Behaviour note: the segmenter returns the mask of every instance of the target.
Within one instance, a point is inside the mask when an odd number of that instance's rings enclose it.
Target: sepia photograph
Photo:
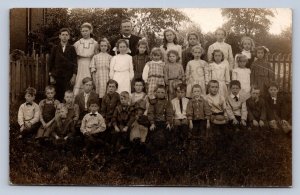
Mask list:
[[[9,87],[9,185],[149,186],[234,187],[292,187],[292,34],[292,9],[286,8],[11,8],[10,12]]]

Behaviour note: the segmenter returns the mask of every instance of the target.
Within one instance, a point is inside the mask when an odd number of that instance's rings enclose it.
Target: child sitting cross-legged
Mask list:
[[[106,126],[105,121],[101,114],[98,113],[99,108],[98,101],[94,101],[90,102],[89,110],[90,112],[88,113],[83,117],[80,129],[81,133],[83,134],[85,138],[86,150],[94,149],[96,148],[92,147],[98,144],[103,144],[102,139],[104,135],[101,133],[106,130]]]

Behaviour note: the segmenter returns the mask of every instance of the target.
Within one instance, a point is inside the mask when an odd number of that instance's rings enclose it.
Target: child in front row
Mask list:
[[[240,82],[238,80],[234,80],[230,82],[230,88],[231,92],[229,96],[227,98],[227,113],[231,124],[237,132],[239,130],[247,125],[246,120],[247,122],[247,113],[248,115],[246,104],[246,97],[241,94],[240,95],[241,86]]]
[[[265,126],[266,118],[266,112],[265,103],[264,99],[260,97],[260,89],[256,86],[253,85],[251,89],[251,96],[248,100],[247,98],[246,104],[248,112],[248,121],[251,127],[257,129],[261,128]]]
[[[210,123],[211,111],[209,106],[207,102],[201,95],[201,86],[197,84],[195,84],[192,88],[192,95],[193,95],[192,99],[188,102],[187,107],[186,114],[189,121],[189,126],[190,132],[189,137],[192,139],[201,137],[205,137],[207,135],[207,131],[210,127]]]
[[[55,119],[55,114],[59,104],[61,103],[53,97],[55,97],[55,90],[54,86],[48,85],[50,86],[46,86],[45,91],[46,99],[42,100],[39,104],[40,110],[40,121],[42,124],[37,133],[36,138],[38,138],[49,137],[51,132],[51,128],[50,128]]]
[[[32,133],[37,130],[39,123],[40,113],[40,109],[39,107],[34,101],[36,93],[36,89],[30,87],[26,89],[25,94],[25,98],[26,102],[22,104],[19,108],[18,113],[18,123],[20,126],[20,134],[18,137],[19,139],[23,137],[24,135]]]
[[[102,141],[101,138],[102,134],[100,133],[103,132],[106,130],[106,126],[105,121],[101,114],[100,115],[98,111],[99,109],[98,101],[91,101],[89,105],[89,113],[88,113],[83,117],[80,129],[81,133],[84,135],[85,139],[86,149],[91,149],[92,146],[98,143],[96,142],[98,141]]]
[[[180,85],[179,83],[175,89],[177,98],[176,96],[171,102],[173,107],[174,117],[174,123],[173,121],[174,126],[174,130],[173,134],[175,137],[173,138],[176,143],[177,148],[178,147],[185,147],[185,143],[187,139],[188,135],[188,125],[189,125],[186,112],[189,99],[185,97],[186,87],[186,85],[181,83]]]
[[[286,133],[291,133],[292,128],[289,122],[291,117],[289,113],[291,113],[291,102],[286,98],[282,95],[279,95],[279,89],[277,84],[273,82],[274,83],[271,83],[268,90],[269,94],[266,98],[266,102],[267,119],[271,128],[275,130],[281,129],[282,130]]]
[[[173,110],[171,102],[167,100],[166,90],[164,85],[158,85],[155,90],[155,99],[150,101],[150,102],[148,110],[148,119],[151,125],[150,128],[151,135],[149,136],[150,140],[149,139],[151,147],[156,148],[156,149],[161,148],[167,145],[167,140],[169,137],[169,131],[171,130],[173,119]]]

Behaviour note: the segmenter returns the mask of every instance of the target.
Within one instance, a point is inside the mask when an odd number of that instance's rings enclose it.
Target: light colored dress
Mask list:
[[[225,60],[218,64],[214,62],[209,64],[209,80],[217,80],[219,83],[219,94],[224,97],[226,97],[228,96],[228,92],[226,84],[228,84],[230,83],[230,79],[229,66],[227,61]]]
[[[251,70],[247,68],[238,68],[240,67],[233,69],[232,74],[232,80],[236,80],[240,81],[241,85],[241,89],[240,93],[246,96],[247,98],[250,97],[250,89],[251,91],[250,80]]]
[[[221,50],[224,54],[224,60],[228,61],[229,65],[229,69],[232,70],[234,66],[234,60],[231,45],[228,44],[224,42],[215,42],[215,43],[209,46],[207,54],[208,58],[208,62],[212,62],[212,55],[213,51],[217,49]]]
[[[91,77],[90,68],[89,68],[92,57],[97,53],[98,48],[98,44],[93,38],[85,39],[81,38],[81,39],[76,42],[75,42],[74,46],[77,54],[78,69],[77,73],[76,80],[74,88],[74,94],[75,96],[79,93],[82,88],[82,79],[86,77]]]
[[[192,86],[196,84],[199,84],[201,88],[201,92],[203,96],[204,95],[206,94],[206,89],[205,85],[207,84],[209,80],[208,81],[209,74],[208,69],[208,65],[206,61],[202,60],[192,60],[188,62],[186,69],[186,74],[187,88],[187,92],[186,96],[190,98],[192,98]]]
[[[95,73],[94,78],[94,82],[96,89],[96,93],[99,94],[99,98],[101,98],[105,95],[106,91],[106,86],[109,79],[110,65],[110,63],[112,56],[107,53],[100,52],[99,54],[93,56],[93,57],[90,64],[90,69],[91,73]]]
[[[117,55],[112,57],[110,65],[110,72],[109,77],[114,80],[117,81],[118,85],[118,87],[117,92],[120,93],[123,91],[127,91],[130,95],[131,93],[131,80],[133,79],[134,75],[132,59],[132,56],[131,56],[127,54],[119,54]]]
[[[162,50],[164,57],[164,62],[165,62],[169,61],[167,59],[167,55],[168,51],[173,50],[177,51],[179,55],[180,59],[179,63],[181,63],[182,55],[182,46],[177,44],[177,45],[173,43],[167,43],[167,49],[164,48],[162,44],[160,47],[161,51]]]

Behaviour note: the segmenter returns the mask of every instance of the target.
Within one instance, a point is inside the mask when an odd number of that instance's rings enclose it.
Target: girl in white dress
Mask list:
[[[202,60],[201,61],[201,57],[204,52],[203,48],[199,45],[197,45],[192,48],[192,53],[194,57],[194,60],[189,61],[187,65],[186,72],[187,89],[187,93],[186,95],[188,98],[192,98],[192,89],[193,85],[198,84],[200,85],[201,89],[201,94],[204,95],[206,94],[206,84],[207,84],[209,80],[208,78],[209,74],[208,69],[208,65],[206,61]]]
[[[212,54],[214,50],[218,49],[222,51],[224,56],[224,60],[228,62],[229,64],[229,69],[232,70],[234,66],[234,59],[233,57],[231,45],[228,44],[224,42],[224,41],[226,37],[226,32],[224,29],[220,28],[216,30],[215,34],[217,41],[211,45],[209,46],[207,54],[209,63],[213,62],[213,54]]]
[[[117,92],[120,93],[123,91],[127,91],[130,95],[131,93],[131,80],[133,79],[134,75],[132,57],[133,56],[127,55],[129,47],[128,43],[125,39],[121,39],[117,41],[116,46],[119,53],[115,56],[112,57],[110,65],[110,75],[109,73],[110,78],[118,82],[118,87]]]
[[[227,60],[224,60],[224,55],[222,51],[220,50],[214,50],[212,54],[212,58],[213,62],[209,64],[209,80],[217,80],[219,83],[219,94],[224,97],[227,97],[228,95],[228,88],[230,81],[230,76],[229,65]]]
[[[90,37],[90,35],[92,31],[92,25],[88,23],[85,23],[81,25],[81,30],[82,38],[76,42],[75,42],[74,46],[77,54],[78,66],[78,70],[76,78],[76,80],[74,88],[74,94],[75,96],[79,93],[82,88],[82,79],[86,77],[91,77],[90,69],[89,66],[92,58],[97,52],[98,54],[98,43],[94,39]]]
[[[163,34],[164,36],[163,43],[164,44],[160,47],[163,53],[164,57],[164,62],[167,62],[168,57],[167,55],[168,51],[173,50],[177,51],[179,54],[180,59],[179,63],[181,64],[182,54],[182,49],[181,45],[178,44],[178,41],[177,36],[175,31],[171,29],[166,29]]]
[[[250,83],[250,78],[251,70],[248,68],[246,68],[246,65],[248,61],[247,56],[242,54],[238,54],[236,57],[236,60],[238,64],[238,67],[232,70],[232,80],[236,80],[240,81],[241,85],[241,89],[240,93],[246,96],[247,98],[250,97],[250,92],[251,88]]]

